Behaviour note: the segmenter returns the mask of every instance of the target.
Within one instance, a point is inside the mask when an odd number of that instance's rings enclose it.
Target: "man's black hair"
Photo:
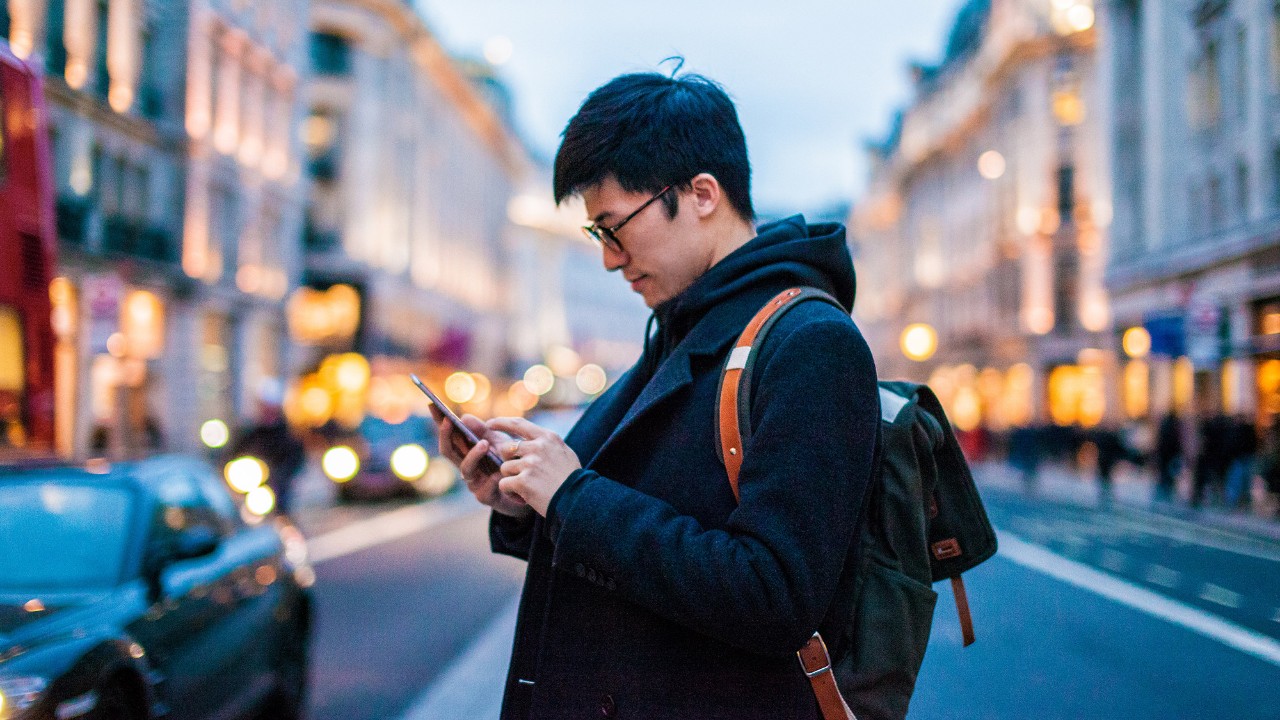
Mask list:
[[[704,172],[714,175],[737,214],[748,223],[755,219],[750,193],[750,168],[745,139],[734,104],[722,87],[704,76],[693,74],[669,77],[656,73],[636,73],[619,76],[592,92],[564,130],[554,166],[554,196],[557,203],[613,175],[625,191],[655,193],[668,185],[687,190],[694,176]],[[674,217],[678,208],[675,192],[663,197],[669,216]]]

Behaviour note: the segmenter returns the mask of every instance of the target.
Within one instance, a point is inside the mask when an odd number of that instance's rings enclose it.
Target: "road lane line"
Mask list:
[[[486,628],[471,641],[463,652],[446,666],[436,681],[414,700],[400,720],[455,720],[462,717],[471,720],[498,720],[511,653],[519,599],[518,594],[495,617]]]
[[[1242,600],[1242,596],[1238,593],[1211,583],[1204,583],[1199,594],[1201,599],[1235,609],[1240,607]]]
[[[1280,562],[1280,549],[1275,549],[1265,541],[1249,535],[1207,526],[1126,504],[1122,509],[1129,513],[1183,528],[1181,531],[1170,528],[1161,528],[1150,525],[1133,523],[1132,527],[1140,532],[1258,559]],[[1229,539],[1225,541],[1213,539],[1214,535]]]
[[[1179,602],[1064,557],[1040,546],[1025,541],[1005,531],[998,531],[1000,548],[999,555],[1015,563],[1200,634],[1280,668],[1280,642],[1189,605]]]
[[[1157,564],[1150,564],[1143,578],[1149,582],[1171,589],[1175,588],[1179,585],[1181,577],[1179,572]]]
[[[308,541],[308,552],[310,563],[316,564],[403,538],[484,508],[468,494],[457,494],[421,504],[407,506],[352,523],[338,529],[313,538]]]
[[[1104,549],[1101,555],[1100,564],[1104,567],[1118,573],[1122,573],[1126,570],[1128,563],[1128,557],[1123,553],[1110,549]]]

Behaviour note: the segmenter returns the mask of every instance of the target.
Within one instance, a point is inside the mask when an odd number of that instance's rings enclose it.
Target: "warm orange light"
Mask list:
[[[978,169],[981,176],[989,180],[994,180],[1000,178],[1005,173],[1006,167],[1005,157],[995,150],[989,150],[981,154],[978,160]]]
[[[455,372],[446,379],[444,387],[446,397],[453,402],[459,404],[464,404],[472,401],[477,391],[477,384],[475,380],[470,374],[463,372]]]
[[[937,333],[930,325],[923,323],[916,323],[908,326],[904,330],[900,339],[901,349],[906,357],[915,361],[924,361],[933,356],[937,348]]]
[[[1151,348],[1151,338],[1147,330],[1142,327],[1137,326],[1127,329],[1122,338],[1122,346],[1127,356],[1134,358],[1142,358],[1147,356]]]

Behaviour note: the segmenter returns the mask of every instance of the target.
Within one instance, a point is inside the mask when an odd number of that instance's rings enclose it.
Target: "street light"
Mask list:
[[[901,336],[900,342],[902,351],[907,358],[916,361],[924,361],[932,357],[937,348],[937,333],[930,325],[923,323],[915,323],[906,327]]]

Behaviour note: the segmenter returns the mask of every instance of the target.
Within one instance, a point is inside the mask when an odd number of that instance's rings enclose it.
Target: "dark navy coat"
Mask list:
[[[875,369],[868,347],[849,315],[825,303],[807,302],[788,312],[772,330],[754,366],[751,419],[753,426],[740,475],[741,503],[735,502],[718,450],[715,416],[720,373],[734,340],[764,302],[794,284],[817,286],[851,308],[856,284],[842,226],[807,226],[798,216],[761,228],[758,236],[709,270],[678,297],[657,308],[658,329],[640,362],[591,405],[566,439],[583,464],[555,494],[547,516],[518,520],[495,514],[490,522],[493,550],[529,560],[502,714],[503,720],[656,719],[818,719],[818,707],[794,652],[819,628],[837,656],[848,639],[840,632],[851,612],[853,544],[873,466],[879,413]]]

